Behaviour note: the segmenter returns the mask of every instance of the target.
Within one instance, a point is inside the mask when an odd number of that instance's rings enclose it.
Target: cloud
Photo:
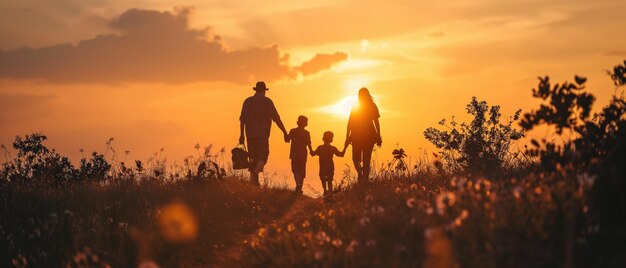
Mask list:
[[[150,10],[130,9],[117,18],[109,22],[109,27],[116,31],[116,34],[101,35],[81,41],[77,45],[69,44],[62,44],[34,49],[26,48],[0,52],[0,78],[40,80],[56,83],[86,83],[109,84],[139,82],[177,84],[205,81],[226,81],[241,84],[251,83],[257,80],[273,81],[281,79],[298,77],[298,71],[306,75],[330,67],[334,61],[341,60],[343,54],[318,54],[313,59],[299,67],[289,66],[289,55],[281,51],[277,44],[238,50],[230,50],[219,35],[212,34],[210,28],[194,29],[189,28],[189,16],[193,9],[186,8],[170,12],[162,12]]]
[[[336,52],[332,54],[318,54],[310,60],[305,62],[300,66],[295,69],[306,76],[307,75],[313,74],[323,70],[328,69],[334,65],[341,62],[348,60],[348,55],[343,52]]]

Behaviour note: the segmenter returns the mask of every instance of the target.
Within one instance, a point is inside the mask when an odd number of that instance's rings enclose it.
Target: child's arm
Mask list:
[[[343,157],[345,154],[347,146],[344,146],[343,150],[340,152],[337,150],[336,149],[335,155],[339,157]]]

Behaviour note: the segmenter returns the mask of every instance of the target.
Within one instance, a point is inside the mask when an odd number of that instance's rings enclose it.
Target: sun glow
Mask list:
[[[343,98],[335,103],[327,106],[322,107],[321,110],[325,113],[331,114],[337,117],[342,118],[348,118],[352,108],[358,105],[358,96],[352,95]]]

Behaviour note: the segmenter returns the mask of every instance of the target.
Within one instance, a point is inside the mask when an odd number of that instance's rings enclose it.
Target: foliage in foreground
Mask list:
[[[42,184],[11,184],[0,187],[0,237],[3,241],[0,252],[0,267],[34,267],[136,267],[141,263],[155,263],[163,267],[185,267],[203,265],[217,261],[217,254],[238,241],[238,235],[255,231],[259,225],[282,215],[293,201],[294,195],[286,190],[260,190],[236,179],[230,178],[224,181],[216,180],[164,182],[156,180],[147,180],[137,183],[127,181],[104,186],[94,183],[77,183],[60,187],[52,187]]]

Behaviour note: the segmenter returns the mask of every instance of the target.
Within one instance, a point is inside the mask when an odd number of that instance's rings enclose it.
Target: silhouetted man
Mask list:
[[[274,121],[281,130],[287,140],[287,132],[271,99],[265,96],[268,89],[263,81],[259,81],[253,89],[256,93],[244,101],[240,118],[240,133],[239,144],[244,144],[246,136],[250,160],[250,165],[249,169],[251,176],[251,182],[256,185],[260,185],[259,182],[258,173],[263,171],[263,169],[268,160],[269,152],[269,138],[272,121]]]

